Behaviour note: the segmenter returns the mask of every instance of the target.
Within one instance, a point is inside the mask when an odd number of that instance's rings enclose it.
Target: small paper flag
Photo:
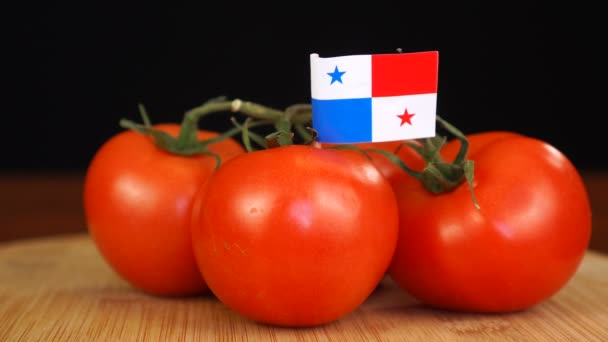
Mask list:
[[[332,143],[350,143],[392,141],[435,136],[438,75],[438,51],[425,52],[342,56],[338,57],[321,58],[316,54],[310,54],[311,71],[312,125],[318,134],[318,141]]]

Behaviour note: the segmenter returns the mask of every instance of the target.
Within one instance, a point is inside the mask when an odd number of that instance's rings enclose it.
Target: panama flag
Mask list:
[[[317,141],[332,143],[351,143],[402,140],[435,136],[438,74],[438,51],[427,52],[359,55],[321,58],[316,54],[310,54],[311,72],[312,125],[318,134]]]

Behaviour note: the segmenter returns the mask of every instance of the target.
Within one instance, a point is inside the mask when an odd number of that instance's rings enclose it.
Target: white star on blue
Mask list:
[[[329,73],[326,74],[332,77],[330,85],[337,81],[337,82],[342,83],[343,83],[341,77],[347,72],[343,71],[339,71],[338,67],[336,66],[333,72]]]

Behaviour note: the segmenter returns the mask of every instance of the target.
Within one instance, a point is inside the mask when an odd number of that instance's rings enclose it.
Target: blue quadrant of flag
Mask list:
[[[371,141],[372,137],[371,126],[372,128],[372,119],[371,115],[372,107],[372,98],[356,98],[354,99],[326,100],[312,99],[312,111],[313,115],[312,119],[316,127],[321,127],[325,128],[319,134],[319,141],[331,143],[354,143]],[[346,123],[341,125],[337,126],[335,122]]]

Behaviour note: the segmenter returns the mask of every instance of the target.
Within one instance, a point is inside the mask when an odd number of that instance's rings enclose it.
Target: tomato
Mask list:
[[[215,172],[199,193],[193,210],[192,231],[194,251],[200,270],[209,287],[219,300],[235,311],[255,321],[280,326],[313,326],[336,320],[356,309],[371,293],[385,274],[396,246],[398,231],[398,217],[396,201],[390,185],[369,160],[359,152],[330,150],[301,145],[289,145],[245,154],[232,159]]]
[[[475,155],[479,149],[484,148],[489,144],[505,138],[512,138],[521,136],[520,134],[508,131],[492,131],[490,132],[480,132],[468,135],[467,139],[469,142],[468,156]],[[446,162],[453,161],[459,151],[461,144],[457,139],[451,141],[440,150],[440,154]]]
[[[385,142],[375,142],[359,143],[353,144],[357,147],[366,150],[371,149],[380,150],[391,153],[397,152],[395,155],[403,161],[407,167],[418,172],[424,168],[424,160],[412,149],[402,145],[405,141],[387,141]],[[407,178],[411,177],[398,165],[385,156],[379,153],[370,150],[368,153],[374,164],[383,175],[392,185],[398,183],[403,178]],[[325,148],[329,148],[340,144],[331,144],[325,143],[321,145]],[[411,143],[417,143],[414,139]]]
[[[88,229],[99,251],[112,268],[123,278],[137,288],[154,295],[188,295],[207,290],[196,264],[191,245],[189,222],[193,198],[198,188],[213,172],[216,162],[214,158],[206,155],[187,157],[175,155],[160,149],[145,135],[129,130],[113,136],[96,152],[87,170],[84,187],[84,206]],[[213,145],[209,148],[227,160],[245,151],[236,141],[228,139]],[[176,137],[180,127],[175,124],[161,124],[154,126]],[[200,140],[217,136],[215,132],[202,131],[197,134]]]
[[[574,274],[587,249],[591,232],[591,210],[586,190],[577,170],[564,154],[544,141],[508,132],[483,132],[467,136],[471,146],[469,158],[475,162],[474,191],[480,210],[473,205],[469,188],[465,182],[452,191],[440,194],[432,194],[413,178],[402,180],[395,188],[400,214],[400,228],[398,245],[388,273],[403,289],[423,303],[440,308],[478,312],[505,312],[526,309],[549,298],[561,289]],[[444,157],[454,156],[459,146],[459,141],[451,141],[445,146]]]

